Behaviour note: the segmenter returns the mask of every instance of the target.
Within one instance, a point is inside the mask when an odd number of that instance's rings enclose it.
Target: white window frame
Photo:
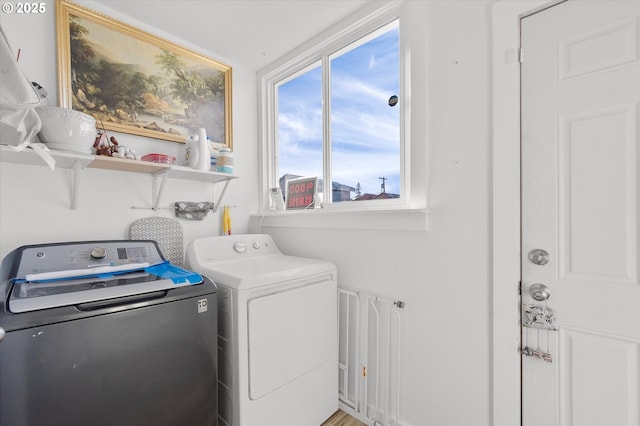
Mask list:
[[[322,209],[365,210],[372,208],[397,207],[405,204],[405,187],[404,134],[402,126],[404,109],[404,102],[399,102],[400,112],[399,116],[400,144],[400,197],[395,199],[371,200],[352,202],[330,202],[327,197],[332,191],[333,178],[332,173],[331,108],[331,61],[336,58],[355,49],[394,28],[400,28],[399,16],[395,16],[390,22],[382,23],[376,21],[362,25],[326,46],[321,46],[316,49],[311,49],[307,52],[308,56],[301,62],[293,62],[290,67],[285,66],[277,73],[271,75],[266,79],[269,107],[273,109],[272,138],[267,142],[273,146],[273,156],[269,164],[269,186],[277,186],[279,182],[277,163],[279,150],[277,120],[279,114],[278,107],[278,87],[319,65],[321,69],[322,79],[322,90],[323,176],[319,176],[323,181],[323,191],[325,197]],[[404,99],[401,71],[399,68],[400,84],[399,98]],[[399,61],[402,65],[401,51],[399,46]]]
[[[372,4],[344,20],[258,72],[259,100],[259,147],[260,165],[259,220],[260,226],[293,227],[325,227],[355,229],[427,230],[426,194],[416,193],[415,189],[424,190],[426,182],[421,182],[412,187],[410,136],[412,132],[410,116],[410,56],[405,54],[409,49],[404,38],[404,20],[402,13],[403,0],[394,0],[381,6]],[[330,99],[329,72],[328,59],[359,41],[365,42],[380,34],[379,30],[395,22],[399,27],[400,92],[398,105],[400,109],[400,198],[380,200],[327,203],[321,208],[311,209],[304,212],[270,210],[269,188],[279,186],[277,171],[277,122],[278,112],[277,85],[293,78],[323,60],[323,99]],[[324,192],[331,193],[330,166],[331,144],[323,141]],[[329,136],[330,105],[324,101],[323,110],[323,133]]]

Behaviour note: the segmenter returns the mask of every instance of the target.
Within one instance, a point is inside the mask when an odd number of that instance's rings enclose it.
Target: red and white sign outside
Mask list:
[[[287,182],[286,208],[287,210],[300,209],[314,208],[315,198],[317,183],[317,177],[307,178],[294,179]]]

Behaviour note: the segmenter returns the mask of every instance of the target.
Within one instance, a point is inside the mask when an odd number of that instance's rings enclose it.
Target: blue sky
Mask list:
[[[394,28],[380,36],[331,60],[332,164],[332,180],[353,187],[359,182],[363,192],[376,194],[380,192],[381,177],[386,177],[386,192],[399,194],[400,147],[399,142],[399,105],[390,108],[387,101],[391,95],[399,95],[398,29]],[[321,70],[319,65],[280,86],[278,91],[279,103],[279,176],[287,173],[308,176],[322,176],[322,125]]]

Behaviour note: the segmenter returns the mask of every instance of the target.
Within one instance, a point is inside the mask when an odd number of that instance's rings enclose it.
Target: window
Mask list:
[[[399,21],[395,20],[362,36],[348,38],[318,51],[294,66],[287,67],[266,83],[273,88],[270,119],[273,130],[269,144],[273,154],[269,168],[269,186],[279,185],[284,195],[287,180],[305,176],[318,176],[321,199],[325,206],[348,205],[355,208],[403,203],[403,154],[401,134],[401,100],[399,29]]]
[[[331,171],[333,194],[332,202],[355,200],[360,201],[370,199],[398,198],[400,194],[400,120],[397,98],[399,91],[399,62],[398,29],[395,25],[392,29],[385,29],[382,34],[368,37],[364,43],[360,41],[347,47],[344,51],[330,57],[331,95]],[[351,194],[344,190],[347,185]]]

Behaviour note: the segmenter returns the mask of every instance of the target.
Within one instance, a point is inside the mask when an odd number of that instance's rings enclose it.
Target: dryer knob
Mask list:
[[[245,244],[240,242],[236,242],[233,246],[234,250],[239,253],[244,253],[246,250],[246,246]]]
[[[252,247],[257,250],[258,248],[259,250],[261,246],[259,241],[255,241],[252,243]]]

